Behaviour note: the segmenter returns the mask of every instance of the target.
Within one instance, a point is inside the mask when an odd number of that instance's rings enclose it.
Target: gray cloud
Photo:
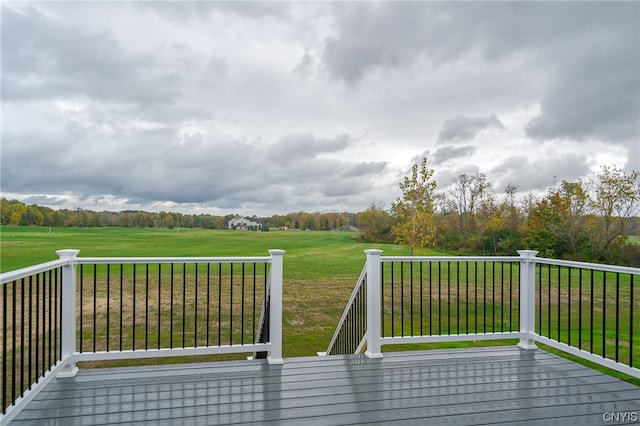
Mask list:
[[[132,54],[110,34],[68,23],[48,16],[31,7],[16,10],[3,6],[2,46],[3,55],[1,80],[3,100],[9,102],[36,102],[52,100],[80,99],[109,106],[111,111],[118,111],[120,115],[135,116],[151,120],[178,121],[188,118],[201,118],[210,117],[211,113],[181,100],[193,80],[206,88],[213,77],[222,78],[226,71],[225,62],[214,53],[207,60],[202,60],[186,45],[161,46],[157,51],[143,54]],[[189,69],[189,74],[184,74],[185,66]]]
[[[640,50],[637,18],[640,4],[632,2],[354,2],[341,3],[125,2],[9,2],[2,3],[2,191],[59,206],[72,201],[107,210],[113,204],[155,208],[166,202],[207,206],[233,212],[245,208],[263,214],[296,210],[361,210],[374,198],[389,202],[398,195],[398,183],[418,153],[427,153],[440,185],[447,185],[460,173],[486,172],[497,188],[510,181],[522,188],[546,189],[555,174],[558,180],[584,176],[604,162],[617,161],[640,170],[639,100]],[[581,146],[579,154],[562,154]]]
[[[179,92],[180,78],[176,72],[164,69],[152,56],[129,56],[118,43],[107,34],[87,31],[47,17],[31,7],[19,13],[8,7],[3,7],[3,71],[2,76],[3,98],[9,101],[24,99],[36,100],[50,97],[80,95],[99,100],[117,99],[122,101],[152,103],[172,102]]]
[[[74,143],[65,150],[55,149],[35,150],[28,148],[27,137],[31,145],[47,147],[50,134],[44,131],[34,132],[27,136],[7,135],[10,143],[3,145],[2,184],[5,191],[23,193],[57,193],[61,187],[76,194],[116,194],[138,204],[160,200],[178,203],[203,203],[231,209],[242,204],[250,204],[264,211],[270,206],[279,206],[297,210],[296,203],[320,205],[328,200],[361,196],[362,191],[373,186],[375,179],[386,171],[386,164],[377,162],[361,162],[354,159],[317,158],[322,154],[339,152],[349,145],[349,135],[339,135],[333,138],[317,138],[312,134],[288,135],[271,145],[260,141],[226,140],[214,141],[199,133],[181,139],[174,128],[128,131],[117,135],[119,142],[130,147],[125,153],[111,148],[108,140],[92,141],[90,128],[79,126],[75,131]]]
[[[349,146],[351,142],[349,135],[343,134],[330,139],[324,138],[317,138],[310,133],[302,134],[287,135],[283,137],[269,148],[269,158],[274,161],[280,164],[287,164],[293,161],[299,161],[302,159],[315,158],[320,154],[340,152]]]
[[[619,2],[513,2],[509,3],[477,2],[457,2],[367,3],[341,5],[337,21],[337,34],[327,40],[324,55],[329,70],[333,76],[354,84],[368,72],[377,67],[396,68],[425,57],[434,66],[451,63],[470,53],[476,53],[490,60],[513,54],[524,48],[539,54],[541,48],[554,43],[564,52],[587,53],[592,47],[582,39],[602,27],[605,34],[612,29],[632,36],[637,29],[638,4]],[[567,58],[555,57],[560,60]]]
[[[497,188],[503,188],[508,184],[515,182],[520,192],[533,191],[543,191],[549,188],[557,181],[565,180],[572,181],[589,174],[589,169],[587,157],[581,154],[565,153],[559,155],[555,155],[539,160],[532,160],[525,155],[509,157],[490,170],[489,174],[493,177]]]
[[[504,129],[505,127],[495,114],[493,114],[485,118],[481,117],[467,117],[461,115],[445,120],[438,135],[437,143],[468,141],[477,135],[477,133],[485,129],[493,128]]]
[[[387,166],[387,162],[361,162],[355,163],[345,164],[346,167],[344,167],[339,176],[348,177],[359,177],[375,175],[384,172]]]
[[[406,3],[401,7],[392,6],[387,3],[348,3],[339,5],[338,35],[327,40],[323,56],[331,75],[350,84],[356,84],[367,71],[376,67],[389,66],[399,66],[421,51],[420,45],[428,39],[430,34],[425,34],[421,31],[416,31],[426,9],[415,3]],[[410,39],[418,36],[417,40]]]
[[[447,4],[434,2],[425,3],[415,2],[398,4],[390,2],[372,3],[364,2],[344,5],[339,16],[337,34],[327,40],[323,57],[332,76],[351,84],[357,84],[367,73],[379,68],[397,68],[424,58],[432,67],[458,60],[461,56],[475,50],[492,59],[509,53],[519,45],[537,43],[553,37],[533,24],[541,12],[528,4],[454,3]],[[545,24],[553,23],[554,18],[545,15]],[[509,37],[501,38],[507,31]],[[521,19],[532,15],[532,19]]]
[[[626,7],[635,7],[637,13],[607,15],[602,18],[611,22],[606,32],[596,26],[584,41],[586,49],[576,50],[571,61],[558,59],[559,69],[556,73],[556,77],[543,98],[541,104],[541,114],[530,121],[526,128],[528,136],[544,140],[562,138],[581,140],[594,138],[617,143],[630,142],[637,145],[640,135],[640,34],[640,26],[638,22],[639,4],[634,2]]]
[[[571,138],[575,139],[596,138],[615,143],[624,143],[631,151],[640,138],[640,26],[638,20],[640,5],[636,2],[456,2],[449,4],[429,2],[401,3],[384,2],[348,4],[339,16],[337,34],[327,40],[323,57],[330,75],[355,86],[376,70],[394,70],[418,63],[426,73],[444,66],[450,67],[469,57],[479,57],[491,62],[526,53],[536,60],[527,63],[526,73],[534,80],[539,79],[542,85],[541,114],[530,122],[526,129],[528,136],[539,139]],[[631,159],[636,168],[640,166],[640,159]]]
[[[195,2],[138,2],[134,3],[136,6],[145,10],[151,10],[159,13],[166,18],[171,20],[184,21],[188,23],[195,21],[207,22],[211,14],[220,13],[226,13],[236,15],[240,17],[247,17],[255,19],[270,18],[287,18],[289,6],[284,2],[247,1],[235,2],[224,1],[218,2],[197,1]]]
[[[25,197],[22,201],[26,204],[31,205],[29,204],[52,206],[64,206],[68,202],[67,198],[56,196],[37,195],[39,196],[31,196]]]
[[[476,152],[476,148],[472,146],[464,146],[460,147],[450,146],[440,147],[432,156],[433,163],[437,165],[445,162],[452,159],[469,157],[471,155]]]

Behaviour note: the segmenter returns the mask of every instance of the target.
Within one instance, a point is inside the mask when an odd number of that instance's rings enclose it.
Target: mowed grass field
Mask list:
[[[356,241],[357,234],[349,232],[277,231],[262,232],[189,229],[84,228],[62,228],[2,226],[0,230],[1,254],[1,271],[5,272],[56,259],[56,249],[80,249],[79,257],[198,256],[268,256],[268,249],[285,249],[284,263],[283,352],[285,357],[314,355],[319,351],[325,351],[365,262],[366,257],[363,251],[370,248],[381,248],[386,255],[407,255],[408,249],[396,245],[368,244]]]

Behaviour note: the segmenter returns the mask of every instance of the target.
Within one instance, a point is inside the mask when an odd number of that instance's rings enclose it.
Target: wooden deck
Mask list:
[[[640,388],[539,350],[525,351],[516,347],[388,353],[381,359],[369,359],[357,355],[285,359],[285,365],[269,365],[263,360],[83,370],[74,378],[53,380],[13,421],[12,425],[50,424],[71,425],[128,424],[176,425],[253,424],[332,425],[382,423],[455,425],[474,424],[606,424],[602,414],[613,412],[630,412],[640,416]]]

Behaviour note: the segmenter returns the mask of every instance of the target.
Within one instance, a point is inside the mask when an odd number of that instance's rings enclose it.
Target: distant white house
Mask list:
[[[261,229],[263,224],[258,223],[246,218],[240,216],[236,216],[228,222],[228,229],[242,230],[257,229]]]

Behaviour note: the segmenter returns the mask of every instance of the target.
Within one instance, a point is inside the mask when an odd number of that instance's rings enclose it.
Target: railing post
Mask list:
[[[269,322],[270,332],[269,332],[271,347],[270,353],[267,359],[270,364],[283,364],[282,351],[282,313],[283,305],[282,301],[283,287],[283,260],[284,250],[268,250],[271,256],[270,287],[271,292],[270,297]]]
[[[61,297],[62,301],[61,320],[61,360],[68,363],[57,373],[57,377],[72,377],[77,374],[78,369],[72,359],[73,355],[76,351],[76,266],[75,259],[80,250],[59,250],[55,252],[61,260],[67,260],[70,262],[62,267],[62,282]]]
[[[381,278],[380,274],[381,266],[380,256],[383,250],[371,249],[365,251],[367,258],[366,264],[367,268],[367,330],[366,334],[367,338],[367,350],[364,354],[369,358],[382,358],[381,347],[381,320],[380,316],[381,310],[381,295],[380,291],[381,283]]]
[[[536,263],[535,259],[538,251],[532,250],[517,250],[521,258],[520,285],[520,305],[519,303],[520,311],[520,332],[524,334],[520,339],[518,346],[524,349],[536,349],[535,341],[533,337],[535,330],[535,267]]]

